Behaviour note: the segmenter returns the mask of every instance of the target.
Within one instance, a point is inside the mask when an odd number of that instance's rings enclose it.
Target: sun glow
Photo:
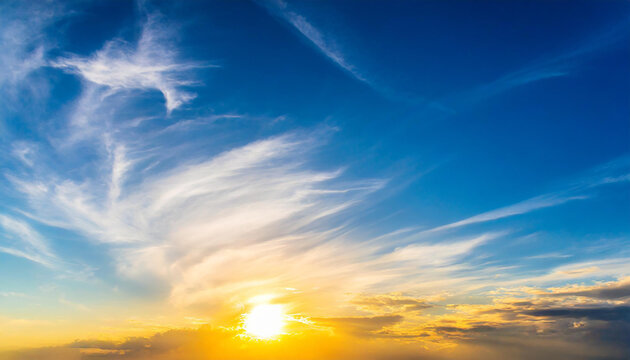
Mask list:
[[[282,334],[285,324],[285,315],[283,306],[276,304],[262,304],[254,307],[249,313],[245,315],[244,324],[244,328],[247,334],[253,337],[261,339],[270,339]]]

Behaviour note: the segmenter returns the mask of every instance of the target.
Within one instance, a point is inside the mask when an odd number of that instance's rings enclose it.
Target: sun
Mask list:
[[[261,339],[271,339],[283,333],[286,315],[285,315],[283,306],[278,304],[261,304],[256,306],[248,313],[244,317],[244,328],[247,334],[253,337]]]

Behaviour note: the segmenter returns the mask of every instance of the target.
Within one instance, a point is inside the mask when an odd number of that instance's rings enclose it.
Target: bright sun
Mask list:
[[[281,334],[285,324],[285,313],[282,305],[274,304],[262,304],[254,307],[249,313],[245,315],[244,324],[244,328],[248,335],[262,339],[269,339]]]

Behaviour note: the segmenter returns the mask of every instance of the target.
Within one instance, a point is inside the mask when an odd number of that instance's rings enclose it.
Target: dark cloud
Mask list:
[[[609,306],[605,307],[575,308],[558,308],[540,309],[523,311],[524,314],[532,316],[545,317],[555,318],[553,317],[568,318],[597,320],[612,321],[619,321],[630,322],[630,306]]]
[[[560,292],[547,295],[548,296],[553,296],[557,297],[564,296],[577,296],[608,300],[615,300],[630,297],[630,281],[621,282],[597,287],[593,287],[585,290],[577,291]]]
[[[446,337],[453,337],[477,344],[493,343],[497,341],[504,343],[510,339],[517,339],[540,343],[551,341],[558,343],[578,344],[586,350],[595,352],[586,359],[630,359],[630,305],[612,305],[605,301],[577,307],[572,303],[562,299],[551,301],[533,299],[529,301],[518,301],[496,304],[497,308],[478,312],[488,314],[499,314],[504,321],[500,323],[492,323],[485,327],[476,326],[464,328],[454,327],[447,327],[435,328],[436,332],[443,332]],[[568,348],[565,353],[570,353],[572,349]]]

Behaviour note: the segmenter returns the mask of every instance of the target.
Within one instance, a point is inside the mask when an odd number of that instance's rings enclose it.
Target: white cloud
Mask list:
[[[17,142],[13,144],[12,153],[16,158],[20,160],[23,164],[29,167],[33,167],[33,158],[35,154],[36,146],[35,144],[27,142]]]
[[[593,169],[587,174],[574,183],[565,190],[538,196],[510,205],[479,214],[451,223],[429,229],[421,232],[425,234],[463,227],[474,224],[488,222],[514,216],[528,213],[542,209],[561,205],[576,200],[584,200],[590,197],[583,192],[602,186],[618,183],[630,181],[630,174],[628,174],[628,168],[630,163],[627,157],[620,157]]]
[[[332,41],[326,39],[324,35],[308,21],[304,16],[292,12],[288,12],[284,15],[289,23],[293,25],[299,32],[311,42],[326,56],[357,79],[363,82],[367,82],[366,78],[357,70],[355,66],[349,63],[344,55]]]
[[[424,232],[436,232],[465,226],[473,224],[491,221],[522,214],[549,207],[560,205],[573,200],[579,200],[588,198],[583,196],[566,196],[553,194],[536,197],[511,205],[483,213],[455,222],[430,229]]]
[[[569,76],[574,71],[577,64],[587,61],[595,52],[600,51],[626,40],[628,33],[628,25],[626,20],[618,24],[590,37],[573,49],[557,54],[548,54],[522,68],[507,74],[491,82],[474,89],[467,94],[465,101],[474,102],[481,101],[517,87],[526,85],[540,81]]]
[[[170,43],[169,30],[160,20],[158,15],[149,15],[143,27],[142,33],[135,47],[121,40],[114,40],[107,42],[103,48],[90,57],[86,58],[76,56],[57,59],[51,65],[81,75],[84,79],[92,83],[106,87],[115,92],[122,90],[157,90],[162,93],[166,101],[166,109],[170,112],[193,99],[196,95],[182,88],[194,84],[184,76],[186,72],[201,65],[188,63],[181,63],[177,61],[177,55]]]
[[[54,47],[54,43],[48,38],[46,29],[57,21],[65,14],[62,4],[51,2],[24,2],[7,0],[0,2],[0,91],[2,103],[9,109],[16,109],[22,106],[28,107],[44,97],[48,91],[48,80],[43,77],[30,76],[37,70],[47,65],[46,54],[50,49]]]
[[[398,248],[391,253],[381,258],[380,261],[390,261],[410,263],[414,267],[427,267],[451,265],[460,257],[468,253],[476,247],[500,235],[501,234],[483,234],[483,235],[470,239],[459,241],[430,244],[413,244]]]
[[[26,223],[6,215],[0,215],[0,233],[2,236],[0,244],[7,243],[11,246],[0,246],[0,251],[14,256],[21,257],[48,267],[52,267],[56,257],[49,248],[47,243],[40,233],[35,230]]]
[[[112,137],[107,140],[109,151],[103,155],[109,169],[108,175],[99,174],[80,182],[64,179],[61,174],[30,180],[11,177],[11,181],[29,200],[32,217],[46,223],[79,232],[88,239],[106,245],[121,276],[143,282],[155,279],[170,286],[172,303],[185,306],[202,302],[211,305],[276,289],[295,288],[310,296],[343,296],[349,292],[360,292],[370,289],[394,291],[402,284],[417,289],[428,286],[441,289],[464,279],[457,279],[463,257],[499,234],[487,234],[470,239],[445,241],[431,244],[413,244],[395,249],[390,248],[397,232],[374,241],[350,236],[347,228],[331,226],[330,218],[343,216],[342,212],[386,184],[381,180],[341,181],[342,171],[312,171],[307,166],[311,150],[319,141],[317,135],[286,134],[237,147],[206,159],[176,165],[157,172],[145,172],[144,167],[171,153],[157,151],[150,162],[133,157],[137,149]],[[423,284],[412,284],[421,278]]]
[[[147,174],[131,166],[135,159],[130,158],[125,146],[112,140],[108,157],[110,172],[108,183],[96,178],[78,182],[48,175],[48,179],[32,181],[10,177],[14,185],[28,197],[34,217],[46,223],[77,231],[93,241],[108,244],[115,255],[120,274],[131,277],[160,276],[175,284],[185,283],[188,289],[195,287],[189,284],[197,277],[195,269],[209,270],[220,252],[222,261],[232,258],[230,254],[246,257],[251,265],[254,261],[249,257],[265,257],[263,249],[277,245],[277,256],[285,256],[308,244],[301,229],[340,212],[368,193],[377,190],[384,184],[380,181],[367,181],[356,184],[334,185],[330,182],[339,177],[341,171],[323,172],[310,171],[302,166],[303,158],[315,139],[308,136],[286,135],[255,142],[195,163],[181,164],[159,173]],[[212,280],[216,269],[198,278]],[[128,175],[137,180],[128,185],[124,180]],[[296,241],[289,241],[292,235]]]
[[[99,141],[76,147],[73,141],[64,141],[65,151],[96,150],[88,162],[76,165],[94,168],[70,174],[29,156],[27,148],[16,146],[13,154],[37,171],[25,175],[10,174],[7,179],[26,197],[29,207],[22,212],[37,221],[76,232],[107,249],[120,275],[144,282],[156,278],[170,287],[170,298],[175,304],[187,305],[218,300],[230,301],[273,289],[299,289],[307,295],[328,293],[337,296],[367,290],[394,291],[400,288],[429,291],[449,289],[478,275],[483,268],[465,268],[467,255],[501,234],[489,233],[464,239],[447,239],[440,242],[415,243],[391,249],[401,233],[417,240],[419,235],[503,218],[557,205],[583,197],[576,195],[545,195],[422,232],[406,229],[376,239],[351,237],[349,229],[332,224],[331,218],[344,216],[344,211],[386,184],[382,180],[343,182],[341,170],[311,170],[308,165],[311,149],[318,143],[317,134],[286,134],[231,148],[217,155],[191,154],[162,142],[139,137],[129,140],[145,117],[136,118],[129,127],[120,126],[106,109],[119,107],[112,94],[132,90],[157,90],[163,94],[169,113],[194,97],[185,88],[192,84],[187,72],[198,65],[178,61],[177,53],[168,44],[168,31],[156,15],[149,17],[135,46],[119,40],[111,41],[90,57],[70,57],[57,59],[53,65],[84,77],[86,84],[71,116],[71,123],[79,133],[88,129]],[[24,223],[6,217],[0,225],[21,242],[19,247],[1,247],[0,251],[48,264],[54,257],[41,237]],[[361,81],[365,80],[330,40],[303,17],[281,6],[282,16],[331,60]],[[181,121],[156,131],[162,136],[175,130],[183,131],[214,118]],[[174,157],[187,161],[169,162]]]
[[[349,62],[337,43],[329,36],[327,36],[304,17],[304,16],[289,10],[287,4],[282,1],[260,1],[273,15],[275,15],[279,17],[291,25],[324,55],[341,68],[358,80],[367,84],[371,85],[364,75],[354,65]]]
[[[43,57],[43,42],[39,33],[54,17],[53,9],[44,9],[37,6],[30,6],[26,12],[23,7],[14,8],[10,2],[5,2],[0,8],[0,84],[8,82],[13,86],[32,71],[45,64]]]

